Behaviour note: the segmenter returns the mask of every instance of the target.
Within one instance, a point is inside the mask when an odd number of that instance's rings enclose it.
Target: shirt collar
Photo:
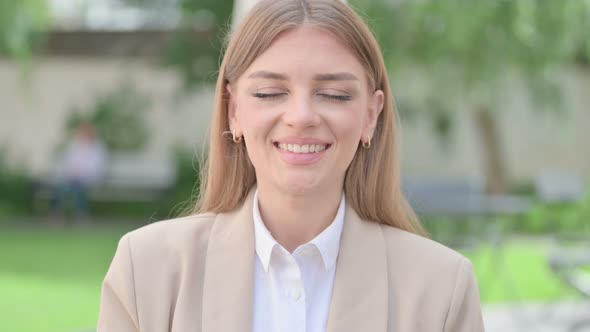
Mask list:
[[[256,190],[254,195],[253,204],[253,212],[254,230],[256,246],[256,252],[262,263],[263,268],[267,273],[271,255],[274,246],[278,244],[272,236],[264,224],[260,215],[258,200],[258,190]]]
[[[329,270],[335,266],[339,250],[341,234],[343,229],[346,206],[345,194],[343,193],[337,213],[332,223],[323,231],[308,243],[315,245],[320,253],[326,270]],[[265,272],[267,272],[271,257],[272,252],[275,246],[280,246],[270,233],[264,224],[261,217],[258,202],[258,190],[256,190],[254,195],[253,206],[253,212],[254,228],[256,247],[256,252],[260,259]]]

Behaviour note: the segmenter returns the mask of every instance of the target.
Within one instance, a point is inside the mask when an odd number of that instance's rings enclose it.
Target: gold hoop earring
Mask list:
[[[234,129],[232,132],[232,136],[233,142],[237,144],[241,143],[242,139],[242,136],[236,136],[236,132]]]
[[[364,142],[363,140],[362,144],[363,148],[368,149],[371,147],[371,136],[367,135],[367,142]]]

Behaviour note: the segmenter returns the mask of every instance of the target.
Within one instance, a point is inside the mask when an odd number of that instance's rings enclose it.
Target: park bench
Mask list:
[[[109,155],[106,172],[100,180],[90,186],[88,192],[88,201],[117,202],[154,202],[160,199],[170,190],[174,187],[176,180],[176,166],[173,158],[165,157],[155,157],[139,154],[116,153]],[[47,205],[57,181],[58,170],[52,169],[39,180],[34,191],[34,206],[36,211],[46,210]]]
[[[498,246],[503,240],[502,232],[497,223],[489,223],[490,219],[499,216],[515,216],[526,212],[531,207],[528,199],[519,196],[509,195],[490,195],[485,192],[485,180],[480,177],[441,177],[424,176],[405,178],[402,187],[410,204],[418,216],[427,220],[432,217],[447,218],[455,221],[450,227],[457,227],[458,222],[466,222],[470,238],[451,238],[445,243],[454,247],[472,248],[477,247],[481,242],[483,236]],[[458,229],[454,228],[449,233],[465,237]]]
[[[590,298],[590,272],[583,269],[590,266],[590,239],[582,239],[582,241],[577,241],[570,236],[564,236],[559,234],[555,234],[555,238],[557,245],[548,257],[548,263],[553,272],[564,282],[586,298]],[[541,202],[550,204],[555,203],[575,203],[584,197],[584,187],[583,180],[577,175],[571,172],[560,170],[545,170],[538,175],[535,180],[535,186],[537,195]],[[590,326],[590,319],[576,322],[570,326],[569,331],[575,331],[579,330],[585,326]]]
[[[477,177],[454,178],[430,177],[416,177],[404,179],[403,190],[412,206],[419,215],[430,216],[490,216],[506,214],[516,214],[524,212],[530,207],[529,201],[523,197],[511,195],[492,195],[485,193],[484,179]]]

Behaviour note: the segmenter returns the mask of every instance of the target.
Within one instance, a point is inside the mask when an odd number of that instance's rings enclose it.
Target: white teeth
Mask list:
[[[327,145],[307,145],[289,144],[279,143],[278,145],[280,149],[281,149],[296,153],[313,153],[320,152],[326,149]]]

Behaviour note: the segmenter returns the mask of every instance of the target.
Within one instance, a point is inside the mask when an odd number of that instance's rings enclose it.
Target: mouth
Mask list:
[[[296,144],[273,142],[273,145],[277,148],[281,150],[286,151],[297,154],[311,154],[323,152],[331,147],[331,144]]]

